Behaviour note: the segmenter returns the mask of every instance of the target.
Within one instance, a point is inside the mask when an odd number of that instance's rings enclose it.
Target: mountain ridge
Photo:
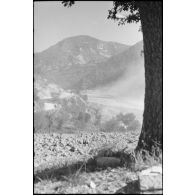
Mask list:
[[[85,36],[81,35],[81,36],[70,37],[62,40],[45,50],[41,52],[37,53],[34,54],[34,61],[35,67],[47,64],[48,68],[50,65],[50,67],[54,66],[54,63],[59,66],[66,66],[78,64],[84,64],[100,62],[105,60],[110,57],[123,51],[128,48],[128,46],[123,44],[112,42],[105,42],[89,36]]]
[[[95,40],[108,43],[114,43],[128,46],[129,47],[133,45],[129,45],[122,43],[114,41],[105,41],[94,37],[89,35],[77,35],[75,36],[68,37],[61,39],[63,40],[58,41],[52,45],[41,51],[34,52],[35,55],[43,52],[53,47],[54,46],[67,40],[82,38],[86,38]]]
[[[78,36],[66,38],[42,52],[34,56],[34,68],[35,76],[40,75],[44,78],[46,78],[50,81],[59,85],[65,89],[78,89],[80,90],[93,88],[99,85],[103,85],[111,82],[119,78],[124,73],[126,68],[127,68],[133,64],[139,64],[140,59],[142,59],[141,52],[143,45],[142,41],[130,47],[126,45],[113,42],[108,42],[102,41],[87,35]]]

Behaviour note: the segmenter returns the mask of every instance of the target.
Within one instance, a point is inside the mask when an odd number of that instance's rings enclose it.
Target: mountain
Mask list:
[[[128,48],[128,46],[123,44],[112,42],[108,42],[102,41],[92,37],[84,35],[79,35],[81,36],[78,36],[67,38],[61,41],[42,52],[38,53],[35,53],[34,57],[35,71],[36,72],[43,73],[53,71],[59,71],[64,68],[68,68],[72,66],[79,65],[94,65],[95,63],[104,61],[108,59],[108,58],[121,52]]]
[[[64,39],[53,46],[40,53],[35,53],[34,58],[34,64],[35,80],[38,74],[40,76],[47,79],[50,82],[58,85],[64,89],[77,89],[75,90],[92,89],[104,85],[111,83],[121,77],[129,66],[134,66],[133,69],[140,68],[135,64],[139,65],[141,60],[143,60],[143,56],[141,56],[141,51],[144,43],[140,42],[133,46],[128,46],[123,44],[112,42],[108,42],[102,41],[92,37],[88,36],[81,35]]]
[[[143,47],[143,42],[141,41],[132,46],[129,46],[118,43],[102,41],[88,36],[78,36],[65,39],[44,51],[34,54],[34,89],[35,111],[43,110],[57,109],[59,100],[68,98],[75,94],[74,89],[77,93],[79,90],[81,94],[88,97],[88,101],[92,104],[98,106],[96,107],[101,110],[102,117],[106,120],[120,112],[125,113],[135,113],[137,118],[141,121],[143,112],[144,92],[145,85],[144,76],[144,57],[142,53]]]
[[[92,74],[90,81],[95,85],[90,87],[96,87],[95,84],[102,85],[102,86],[115,82],[122,77],[128,73],[129,78],[135,75],[140,69],[141,68],[143,68],[143,59],[144,59],[141,53],[143,46],[143,42],[140,42],[129,48],[127,50],[111,57],[106,61],[99,63],[95,64],[97,65],[91,68],[94,69],[90,72],[91,74],[87,74],[87,78],[88,77]]]
[[[143,47],[143,42],[141,41],[136,44],[125,51],[119,54],[112,57],[105,62],[100,65],[99,66],[100,70],[106,74],[107,79],[111,80],[113,82],[108,82],[101,86],[101,91],[106,91],[106,92],[110,91],[110,94],[115,94],[117,93],[119,95],[124,96],[124,92],[126,94],[131,94],[131,98],[133,96],[137,98],[137,96],[141,94],[143,95],[144,85],[144,58],[141,51],[142,51]]]

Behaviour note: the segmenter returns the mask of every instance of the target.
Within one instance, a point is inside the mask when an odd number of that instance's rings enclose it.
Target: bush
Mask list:
[[[42,111],[43,112],[38,112],[34,113],[34,128],[35,132],[43,132],[48,131],[49,127],[49,121],[46,115],[46,112]]]
[[[128,124],[127,130],[134,131],[141,129],[141,125],[139,121],[137,120],[132,121],[129,125]]]
[[[64,133],[77,131],[90,130],[96,130],[98,129],[101,122],[101,115],[98,109],[92,107],[85,101],[79,96],[78,95],[68,99],[64,99],[59,102],[61,104],[61,108],[57,110],[51,111],[44,111],[34,114],[36,115],[34,119],[35,128],[35,132],[42,132],[43,130],[49,132],[53,132]]]
[[[110,132],[117,131],[118,130],[120,126],[119,127],[119,122],[114,118],[113,118],[110,120],[105,122],[102,126],[102,131],[105,132]]]
[[[133,113],[130,113],[124,114],[121,113],[117,115],[116,118],[117,120],[123,122],[123,124],[128,126],[129,125],[134,121],[136,117],[135,116]]]
[[[141,127],[141,125],[139,121],[138,121],[133,113],[130,113],[124,114],[121,113],[119,114],[111,119],[111,120],[105,122],[102,126],[102,131],[106,132],[121,131],[119,132],[128,131],[135,131],[140,129]]]

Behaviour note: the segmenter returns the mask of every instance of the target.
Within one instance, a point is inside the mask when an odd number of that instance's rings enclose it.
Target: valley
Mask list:
[[[142,122],[143,108],[143,102],[140,100],[134,100],[129,97],[122,97],[111,94],[107,94],[103,91],[99,90],[92,90],[85,93],[88,97],[88,101],[93,104],[94,104],[100,109],[102,114],[104,118],[104,120],[108,120],[112,118],[114,116],[120,113],[134,113],[139,121]]]
[[[122,44],[113,42],[105,42],[89,36],[82,35],[78,36],[67,38],[59,42],[47,49],[41,52],[35,53],[34,60],[34,80],[35,108],[36,113],[50,112],[62,109],[62,102],[65,101],[69,104],[73,101],[83,101],[91,107],[98,110],[101,115],[101,122],[105,123],[120,113],[126,114],[133,113],[138,121],[142,124],[145,81],[144,80],[144,59],[142,54],[143,42],[139,42],[132,46]],[[86,96],[88,100],[83,100],[81,96]],[[68,109],[66,106],[64,109]]]

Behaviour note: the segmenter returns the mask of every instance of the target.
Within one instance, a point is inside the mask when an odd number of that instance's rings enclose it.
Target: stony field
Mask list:
[[[121,192],[121,189],[125,194],[127,181],[136,181],[137,175],[135,171],[132,171],[131,162],[133,162],[133,149],[136,147],[138,136],[132,133],[81,133],[77,134],[34,134],[34,193],[61,193],[65,194],[72,193],[88,193],[92,194],[101,193],[110,193]],[[99,167],[96,160],[101,157],[114,157],[120,160],[120,163],[113,167]],[[130,164],[125,163],[130,161]]]
[[[49,167],[50,163],[52,166],[56,164],[64,162],[65,163],[73,162],[93,157],[97,155],[103,156],[107,156],[110,154],[99,154],[100,150],[102,153],[105,149],[108,153],[108,150],[115,152],[123,150],[127,153],[132,151],[135,147],[139,136],[131,133],[90,133],[68,134],[58,134],[52,133],[54,134],[34,134],[34,154],[35,152],[34,160],[34,164],[35,170],[42,166],[47,164]]]

